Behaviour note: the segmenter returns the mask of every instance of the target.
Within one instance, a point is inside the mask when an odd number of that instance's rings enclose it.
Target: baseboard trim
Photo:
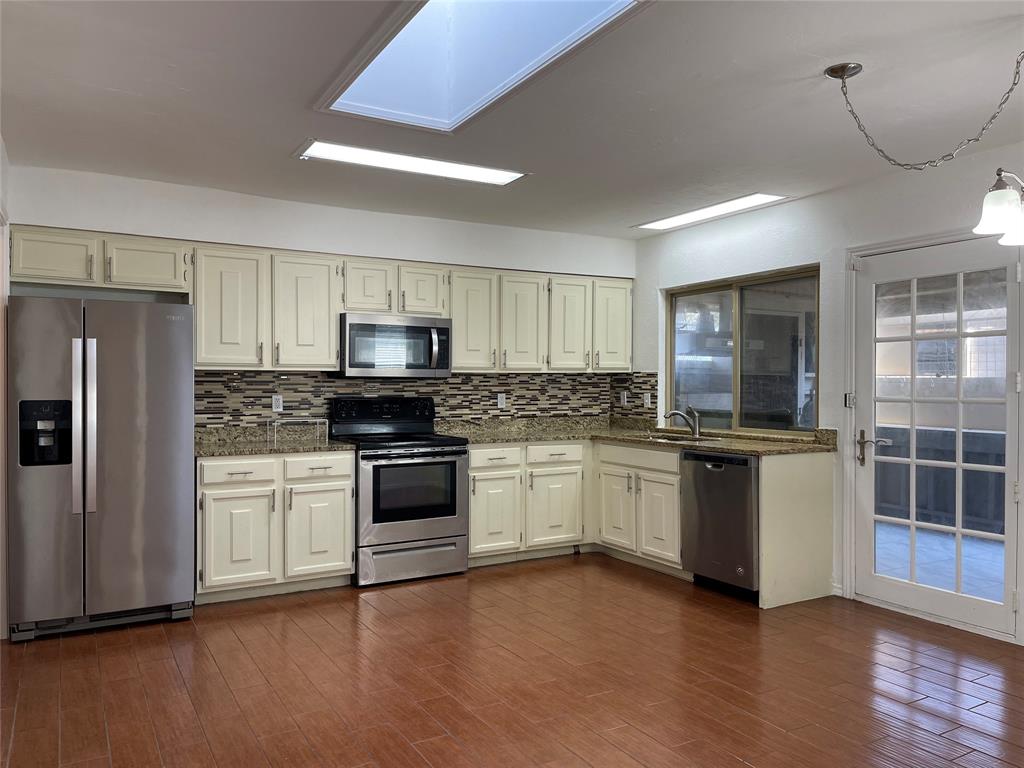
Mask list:
[[[315,579],[233,589],[227,589],[196,594],[195,605],[201,605],[272,596],[297,592],[347,586],[351,585],[351,574]]]

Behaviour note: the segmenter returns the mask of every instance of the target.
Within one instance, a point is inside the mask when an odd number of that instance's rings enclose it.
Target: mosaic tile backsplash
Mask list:
[[[611,374],[455,374],[447,379],[333,379],[320,372],[195,371],[195,419],[197,427],[229,425],[262,425],[269,419],[326,417],[326,399],[332,396],[370,394],[422,395],[435,397],[438,418],[448,419],[515,418],[546,416],[627,417],[656,417],[655,408],[643,409],[642,393],[649,390],[656,406],[657,373]],[[285,413],[273,414],[271,406],[271,394],[283,394]],[[620,391],[629,391],[629,405],[624,408],[618,404]],[[497,409],[498,393],[506,394],[506,409]]]

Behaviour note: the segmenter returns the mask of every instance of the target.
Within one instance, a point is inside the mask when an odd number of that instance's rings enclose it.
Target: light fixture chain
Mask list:
[[[969,145],[979,142],[999,116],[1020,81],[1022,64],[1024,60],[1024,50],[1017,57],[1011,85],[1003,95],[996,109],[974,137],[962,140],[953,150],[937,158],[923,162],[915,163],[907,163],[899,162],[878,145],[875,140],[867,130],[858,114],[849,99],[846,74],[841,79],[841,90],[845,99],[846,109],[853,118],[859,130],[863,135],[867,143],[881,157],[893,166],[908,170],[920,171],[930,167],[937,167],[943,163],[955,158],[957,154]]]

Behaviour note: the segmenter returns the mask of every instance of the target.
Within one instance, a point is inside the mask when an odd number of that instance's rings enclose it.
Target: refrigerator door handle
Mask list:
[[[85,505],[87,513],[96,513],[97,509],[96,496],[96,453],[97,439],[96,435],[97,423],[97,367],[96,338],[86,338],[86,357],[85,366],[86,376],[85,463]]]
[[[71,338],[72,431],[71,464],[72,486],[72,515],[79,515],[83,514],[83,495],[81,459],[83,446],[82,439],[83,413],[82,405],[83,401],[83,351],[81,338]]]

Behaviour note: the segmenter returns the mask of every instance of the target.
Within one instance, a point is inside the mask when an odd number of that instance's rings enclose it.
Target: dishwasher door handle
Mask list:
[[[720,463],[705,462],[704,467],[711,471],[719,472],[724,471],[725,465]]]

